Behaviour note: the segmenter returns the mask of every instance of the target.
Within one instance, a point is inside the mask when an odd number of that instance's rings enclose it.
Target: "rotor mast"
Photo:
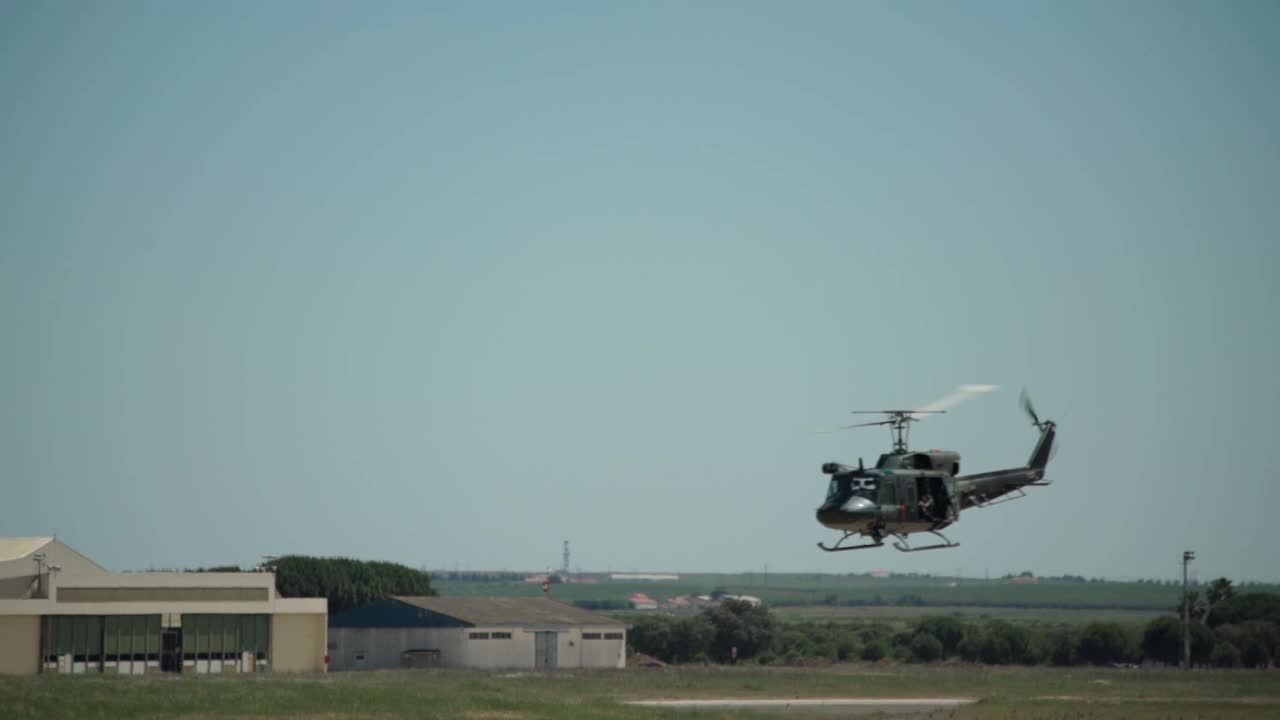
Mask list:
[[[910,423],[920,421],[914,416],[920,414],[944,414],[946,410],[883,410],[881,411],[852,411],[852,414],[883,414],[889,417],[885,420],[877,422],[861,423],[852,427],[883,425],[888,426],[891,434],[893,454],[906,454],[909,450]]]
[[[899,410],[852,411],[852,414],[870,414],[887,416],[884,420],[841,426],[832,430],[819,431],[819,435],[828,435],[835,431],[872,426],[888,426],[891,434],[893,454],[906,454],[909,450],[910,423],[925,419],[919,416],[945,413],[947,409],[977,394],[989,393],[998,389],[996,385],[971,385],[959,385],[953,392],[929,404],[917,409]]]

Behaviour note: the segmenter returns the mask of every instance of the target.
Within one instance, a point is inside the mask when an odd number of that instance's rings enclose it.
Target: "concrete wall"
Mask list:
[[[580,657],[579,667],[590,668],[625,668],[625,657],[626,635],[624,630],[617,628],[606,630],[590,630],[589,632],[601,634],[601,639],[591,639],[583,640],[579,639]],[[622,639],[602,639],[605,632],[622,634]]]
[[[29,575],[9,577],[0,577],[0,598],[15,599],[23,599],[30,598],[36,591],[38,577],[34,574]]]
[[[37,673],[39,669],[40,643],[40,618],[36,616],[0,616],[0,675],[27,675]]]
[[[329,628],[331,670],[393,669],[401,667],[401,654],[408,650],[439,650],[441,654],[441,665],[445,667],[466,667],[466,628]]]
[[[474,627],[461,629],[460,640],[464,647],[463,655],[466,667],[481,668],[533,668],[535,664],[535,635],[521,628],[503,627]],[[492,633],[496,632],[512,634],[510,639],[471,640],[469,634],[473,632]]]
[[[327,652],[327,613],[272,615],[271,658],[271,670],[279,672],[325,672],[324,658]]]

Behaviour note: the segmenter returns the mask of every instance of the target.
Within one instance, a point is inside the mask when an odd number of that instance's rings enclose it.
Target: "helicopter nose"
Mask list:
[[[826,526],[835,526],[859,523],[874,519],[878,513],[878,507],[868,499],[860,497],[854,497],[838,505],[832,504],[824,505],[817,510],[816,515],[817,521]]]

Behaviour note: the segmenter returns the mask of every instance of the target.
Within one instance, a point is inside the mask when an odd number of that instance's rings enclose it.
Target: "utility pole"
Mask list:
[[[1188,567],[1191,561],[1195,559],[1195,552],[1187,550],[1183,554],[1183,667],[1186,671],[1191,669],[1190,637],[1190,599],[1188,591]]]
[[[44,561],[46,557],[45,553],[38,552],[31,555],[36,564],[37,572],[37,584],[35,597],[45,597],[43,576],[44,574]]]

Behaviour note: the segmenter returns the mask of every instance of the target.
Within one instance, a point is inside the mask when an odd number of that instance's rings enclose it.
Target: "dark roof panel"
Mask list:
[[[564,626],[625,626],[624,622],[547,598],[539,597],[414,597],[396,596],[392,599],[407,605],[456,619],[472,626],[536,626],[541,627]]]
[[[390,598],[385,598],[369,604],[330,616],[328,625],[335,628],[412,627],[465,627],[470,625],[464,621]]]

